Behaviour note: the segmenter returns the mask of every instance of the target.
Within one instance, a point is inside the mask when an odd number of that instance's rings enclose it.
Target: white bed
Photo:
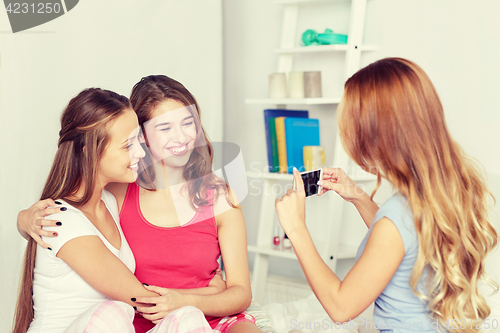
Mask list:
[[[378,333],[373,320],[373,302],[368,308],[350,323],[345,323],[343,329],[339,325],[335,326],[313,293],[311,295],[305,298],[295,301],[283,303],[272,303],[262,306],[260,306],[254,302],[248,311],[256,318],[256,323],[262,331],[270,333],[287,333],[295,329],[301,330],[292,332],[315,333]],[[491,313],[489,317],[490,324],[494,319],[500,324],[500,293],[490,296],[490,289],[482,285],[481,290],[491,308]],[[500,325],[497,330],[493,329],[490,333],[496,333],[500,332]]]
[[[366,310],[355,319],[349,323],[344,323],[342,329],[341,324],[335,324],[329,317],[313,293],[309,296],[300,300],[284,303],[271,303],[263,306],[259,306],[254,302],[247,312],[251,313],[256,319],[256,323],[260,329],[265,332],[286,333],[298,328],[302,333],[378,333],[373,323],[373,304],[369,306]]]

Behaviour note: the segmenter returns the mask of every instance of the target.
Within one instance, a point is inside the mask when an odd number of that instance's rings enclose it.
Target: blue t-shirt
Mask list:
[[[371,232],[376,222],[385,217],[391,220],[396,226],[404,243],[405,255],[397,270],[387,286],[374,302],[374,320],[378,329],[382,332],[404,333],[419,332],[433,333],[437,332],[437,320],[429,317],[428,306],[414,294],[409,284],[409,279],[418,255],[419,246],[412,213],[411,208],[404,197],[400,193],[396,193],[382,205],[376,214],[374,221],[371,225],[365,237],[359,246],[356,257],[356,262],[361,257]],[[423,278],[423,282],[427,276],[424,269]]]

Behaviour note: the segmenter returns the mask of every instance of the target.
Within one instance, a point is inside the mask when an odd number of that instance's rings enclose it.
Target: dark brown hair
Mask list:
[[[217,200],[219,191],[226,194],[226,200],[232,207],[236,207],[229,200],[226,183],[212,172],[213,149],[200,121],[200,109],[194,96],[178,81],[164,75],[152,75],[143,78],[134,86],[130,98],[133,108],[137,114],[138,120],[145,136],[144,124],[151,119],[152,111],[161,103],[169,99],[175,100],[187,106],[194,106],[197,114],[192,114],[196,125],[197,133],[193,151],[183,171],[183,178],[188,182],[183,186],[187,191],[193,208],[197,211],[199,206],[205,206],[210,203],[206,193],[209,188],[215,189],[213,197]],[[154,190],[154,183],[155,175],[149,150],[144,144],[143,148],[147,156],[140,162],[141,168],[138,179],[143,187]],[[189,111],[193,113],[194,108],[188,107]]]
[[[89,201],[94,191],[98,163],[109,141],[106,125],[115,119],[126,109],[132,107],[128,98],[110,91],[96,88],[91,88],[83,91],[71,100],[61,116],[61,129],[59,133],[58,149],[40,199],[63,199],[74,204],[83,205]],[[25,254],[23,274],[15,313],[13,333],[26,333],[34,316],[32,293],[33,277],[37,247],[35,242],[30,236]],[[81,198],[74,198],[81,185],[85,185],[85,192]]]

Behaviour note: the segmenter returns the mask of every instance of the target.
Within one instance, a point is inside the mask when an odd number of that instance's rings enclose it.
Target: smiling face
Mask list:
[[[132,109],[126,109],[109,125],[108,130],[109,142],[99,162],[99,172],[101,177],[105,183],[113,182],[128,183],[134,182],[137,177],[138,163],[141,158],[146,155],[139,142],[139,127],[137,117],[135,113]]]
[[[187,163],[193,150],[197,134],[197,129],[193,115],[185,105],[175,100],[167,99],[154,108],[151,113],[151,119],[145,123],[145,129],[148,145],[153,158],[156,161],[163,160],[165,164],[174,167],[184,167]]]

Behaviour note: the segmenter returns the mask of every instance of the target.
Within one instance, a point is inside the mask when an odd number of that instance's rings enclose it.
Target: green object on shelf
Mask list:
[[[331,33],[326,33],[322,34],[318,34],[317,36],[317,40],[322,44],[347,44],[347,35]]]
[[[303,42],[305,46],[314,45],[318,44],[316,43],[317,35],[318,35],[316,31],[311,29],[307,30],[302,34],[302,42]]]
[[[305,31],[302,35],[302,41],[304,46],[317,45],[343,44],[347,44],[348,35],[338,34],[334,33],[331,29],[325,29],[325,33],[318,33],[314,30],[310,29]]]

